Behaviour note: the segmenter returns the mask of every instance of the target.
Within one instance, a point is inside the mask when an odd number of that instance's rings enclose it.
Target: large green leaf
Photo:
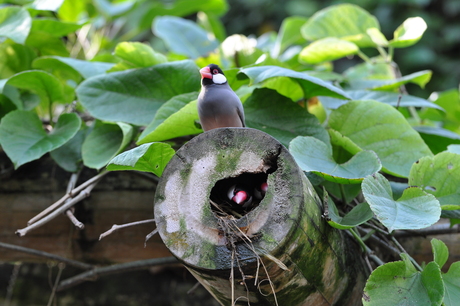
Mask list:
[[[65,0],[34,0],[32,3],[28,4],[29,7],[36,10],[55,11],[54,12],[58,10],[64,1]]]
[[[0,125],[0,143],[4,151],[12,161],[16,169],[26,163],[39,158],[45,154],[61,146],[74,136],[77,132],[80,126],[81,120],[76,114],[62,114],[59,118],[53,130],[49,134],[43,130],[42,123],[36,113],[25,111],[17,110],[11,112],[2,118]]]
[[[199,92],[192,92],[176,96],[172,98],[160,107],[151,123],[148,125],[139,137],[138,144],[166,140],[187,135],[199,134],[202,130],[194,123],[198,120],[198,115],[196,101]]]
[[[70,75],[71,80],[75,78],[75,73],[77,73],[86,79],[92,77],[103,74],[114,66],[115,64],[111,63],[88,61],[71,58],[67,57],[55,56],[44,56],[36,59],[33,63],[33,67],[49,71],[59,75]]]
[[[292,16],[284,19],[282,23],[273,49],[270,55],[275,59],[289,47],[293,45],[299,45],[306,41],[302,36],[300,29],[305,23],[308,19],[304,17],[296,16]]]
[[[63,22],[55,19],[47,18],[41,18],[32,20],[32,31],[44,32],[48,33],[56,37],[61,37],[74,32],[81,28],[84,25],[80,24],[67,22]]]
[[[37,51],[37,53],[43,56],[50,55],[66,57],[70,56],[69,52],[64,44],[64,40],[49,33],[44,31],[38,31],[32,30],[26,40],[26,45],[27,45],[33,48]]]
[[[95,6],[101,14],[106,15],[111,17],[121,15],[125,13],[131,9],[135,3],[135,1],[128,1],[116,2],[112,3],[111,1],[105,0],[93,0],[93,2]]]
[[[305,109],[294,103],[289,99],[279,94],[275,91],[270,89],[263,88],[261,89],[255,89],[252,95],[245,101],[244,105],[246,124],[249,127],[261,130],[271,135],[287,147],[292,139],[298,136],[313,136],[328,144],[329,142],[329,137],[326,131],[320,124],[317,118],[313,115],[308,113]]]
[[[298,82],[304,92],[305,98],[310,98],[316,96],[329,96],[337,98],[347,99],[349,98],[346,93],[342,90],[318,78],[310,76],[310,75],[277,66],[259,66],[257,67],[244,68],[239,71],[250,78],[251,82],[256,84],[275,77],[288,77]],[[242,78],[240,73],[238,77]]]
[[[328,7],[314,14],[301,29],[303,35],[307,40],[314,41],[322,38],[331,37],[337,37],[354,43],[360,47],[367,47],[375,45],[367,33],[368,29],[373,28],[380,29],[377,19],[366,11],[358,6],[351,4],[341,4]]]
[[[68,95],[67,91],[65,89],[65,85],[52,75],[46,72],[37,70],[32,70],[19,73],[11,77],[4,83],[0,85],[0,92],[3,92],[4,85],[10,85],[21,89],[28,90],[38,95],[45,110],[50,103],[67,103],[71,102],[72,97]]]
[[[89,134],[84,141],[82,147],[82,156],[85,166],[91,168],[100,169],[107,165],[109,161],[125,148],[128,143],[132,140],[133,134],[133,128],[129,125],[121,122],[113,123],[105,123],[98,121],[91,132]]]
[[[445,294],[443,302],[444,302],[445,306],[456,306],[460,299],[460,262],[454,262],[450,267],[447,273],[443,274],[442,275],[443,282],[445,287]]]
[[[329,120],[329,126],[344,136],[348,138],[360,148],[366,150],[372,150],[378,155],[382,163],[383,170],[394,175],[405,177],[408,176],[413,163],[424,156],[432,156],[431,152],[418,133],[411,127],[402,114],[390,105],[370,100],[368,101],[353,101],[341,106],[337,109],[332,111]]]
[[[440,268],[436,263],[432,262],[426,265],[422,272],[417,272],[408,259],[404,261],[391,262],[376,268],[369,277],[364,290],[363,305],[368,306],[408,305],[441,305],[443,299],[444,291]]]
[[[69,172],[76,172],[81,169],[83,165],[82,156],[82,145],[89,130],[84,123],[81,129],[77,132],[73,138],[60,147],[50,152],[50,154],[53,159],[60,167]]]
[[[360,50],[357,45],[351,42],[333,37],[326,37],[313,42],[302,50],[299,55],[299,61],[309,64],[316,64],[321,63],[327,61],[331,61],[355,54]]]
[[[123,60],[111,69],[112,71],[116,71],[135,68],[142,68],[164,63],[168,61],[163,54],[156,52],[149,46],[145,44],[137,42],[122,42],[117,45],[114,52],[116,56]]]
[[[417,72],[398,78],[394,79],[380,80],[350,80],[350,84],[353,89],[367,89],[387,91],[396,90],[401,86],[408,83],[413,83],[419,85],[422,89],[430,80],[432,75],[432,71],[427,70]]]
[[[460,155],[458,154],[447,152],[442,152],[432,157],[427,156],[422,158],[412,166],[409,177],[409,184],[413,186],[418,186],[428,193],[433,194],[438,199],[441,204],[443,209],[451,210],[460,209]]]
[[[27,10],[24,8],[12,6],[7,6],[0,9],[0,37],[5,37],[9,38],[18,43],[23,44],[29,34],[32,24],[32,20]]]
[[[373,217],[373,213],[369,206],[366,202],[361,203],[356,206],[343,217],[340,216],[336,206],[332,200],[328,200],[328,216],[326,219],[329,225],[335,228],[342,229],[349,229],[357,226],[369,220]]]
[[[381,174],[377,173],[365,178],[362,183],[362,189],[364,197],[380,222],[387,227],[390,232],[397,229],[419,229],[427,227],[433,224],[439,220],[441,212],[441,208],[439,203],[433,195],[427,193],[420,188],[416,187],[410,187],[404,190],[403,195],[396,201],[393,200],[391,187],[388,181]]]
[[[147,143],[140,146],[120,154],[112,159],[109,163],[107,167],[108,170],[134,170],[146,172],[150,172],[160,177],[164,169],[175,152],[169,144],[163,143]]]
[[[420,17],[413,17],[405,20],[402,25],[399,26],[394,33],[394,39],[389,42],[389,46],[396,48],[403,48],[408,47],[418,42],[427,28],[427,25],[424,20]]]
[[[180,94],[200,90],[200,77],[197,66],[192,61],[186,60],[161,64],[148,68],[129,70],[93,77],[82,82],[76,91],[78,98],[82,104],[93,116],[102,120],[119,121],[140,125],[146,125],[150,123],[161,105],[173,97]]]
[[[32,61],[37,55],[27,46],[21,44],[11,43],[2,43],[0,46],[0,79],[4,79],[8,78],[17,73],[30,69]]]
[[[155,35],[163,39],[170,49],[172,51],[176,53],[186,55],[192,58],[197,58],[201,56],[204,56],[217,48],[219,44],[217,40],[213,40],[209,38],[205,30],[192,21],[177,17],[171,16],[160,16],[155,18],[152,28]]]
[[[391,92],[383,91],[359,90],[349,90],[345,93],[353,100],[375,100],[384,103],[388,104],[395,107],[407,107],[411,106],[416,107],[421,107],[432,108],[444,111],[444,109],[438,105],[425,99],[414,96]],[[335,109],[344,104],[348,103],[349,100],[338,99],[329,97],[320,97],[321,103],[326,107],[331,109]]]
[[[360,151],[348,161],[342,164],[338,164],[332,157],[332,150],[331,146],[313,137],[297,137],[289,144],[289,150],[302,170],[308,172],[313,172],[329,181],[348,184],[353,183],[359,183],[367,176],[378,172],[381,168],[380,162],[376,154],[371,151]]]

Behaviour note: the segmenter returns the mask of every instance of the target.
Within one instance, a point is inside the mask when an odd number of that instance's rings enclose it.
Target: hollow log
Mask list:
[[[313,187],[286,148],[267,133],[248,128],[222,128],[209,131],[196,137],[179,149],[166,168],[156,189],[154,211],[159,234],[168,248],[215,298],[223,305],[262,305],[359,305],[366,277],[357,245],[340,231],[330,227],[322,217],[323,206]],[[264,181],[268,182],[268,190],[261,200],[253,202],[245,209],[228,199],[227,189],[236,184],[259,184]]]

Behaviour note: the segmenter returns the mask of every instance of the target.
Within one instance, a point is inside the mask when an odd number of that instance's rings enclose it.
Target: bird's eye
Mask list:
[[[218,74],[220,72],[216,69],[215,69],[211,72],[214,74]]]

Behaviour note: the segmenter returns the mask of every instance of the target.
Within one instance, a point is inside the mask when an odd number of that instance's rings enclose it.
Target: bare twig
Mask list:
[[[59,283],[62,273],[63,269],[65,268],[65,264],[61,263],[59,264],[58,265],[58,270],[59,268],[58,274],[54,283],[50,297],[49,301],[48,302],[47,306],[51,306],[52,303],[54,299],[58,283]]]
[[[28,221],[28,225],[30,225],[34,223],[43,218],[57,208],[63,204],[67,199],[75,197],[78,194],[83,190],[92,185],[94,185],[104,176],[109,172],[107,171],[102,171],[102,172],[92,178],[79,186],[72,190],[66,194],[60,199],[50,206],[34,217]]]
[[[124,224],[120,225],[114,224],[109,230],[105,232],[100,235],[99,240],[111,234],[115,231],[124,228],[139,225],[156,222],[155,221],[155,219],[148,219],[146,220],[138,221]]]
[[[86,270],[94,268],[92,267],[94,266],[88,264],[77,261],[70,259],[65,258],[57,255],[41,251],[33,249],[15,245],[0,242],[0,247],[3,248],[15,251],[17,251],[29,254],[36,256],[47,258],[73,266],[82,269]]]
[[[15,285],[20,268],[22,264],[23,263],[18,262],[14,264],[13,270],[8,284],[6,297],[4,306],[9,306],[11,302],[13,294],[14,285]]]
[[[84,229],[84,224],[77,219],[74,214],[74,211],[73,206],[72,208],[65,211],[66,216],[67,216],[72,223],[79,229]],[[74,189],[81,171],[75,173],[73,173],[70,178],[69,183],[68,183],[66,192],[67,194],[71,192]],[[69,199],[65,201],[68,203]]]
[[[144,248],[146,247],[147,243],[147,241],[157,233],[158,233],[158,229],[157,228],[155,229],[147,235],[146,235],[144,243]]]
[[[21,237],[25,235],[30,231],[43,225],[53,219],[67,210],[74,205],[90,195],[91,190],[95,187],[95,184],[88,186],[82,191],[74,198],[70,200],[60,207],[55,209],[55,210],[44,217],[33,223],[25,228],[17,230],[15,233]]]
[[[395,231],[393,235],[397,238],[402,238],[418,236],[426,237],[427,236],[434,235],[453,234],[460,233],[460,228],[457,224],[451,227],[450,224],[436,224],[427,228],[418,230],[413,230]]]
[[[178,263],[177,259],[174,257],[167,257],[163,258],[157,258],[145,260],[136,261],[127,263],[118,264],[106,267],[96,268],[86,272],[80,274],[65,280],[60,283],[57,289],[59,291],[75,286],[85,281],[89,280],[93,280],[100,276],[104,276],[112,274],[121,273],[131,271],[139,270],[155,266]]]

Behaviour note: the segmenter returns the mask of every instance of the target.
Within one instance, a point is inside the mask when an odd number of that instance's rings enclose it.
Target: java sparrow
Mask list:
[[[202,77],[201,86],[201,90],[198,99],[197,107],[201,125],[204,131],[222,127],[245,127],[244,112],[242,104],[239,98],[229,85],[223,72],[216,64],[211,64],[199,70]]]
[[[261,186],[255,187],[249,187],[244,185],[238,184],[231,186],[228,191],[228,199],[241,206],[244,208],[248,207],[253,202],[253,198],[258,203],[264,196],[268,188],[268,184],[265,182],[260,185]]]

